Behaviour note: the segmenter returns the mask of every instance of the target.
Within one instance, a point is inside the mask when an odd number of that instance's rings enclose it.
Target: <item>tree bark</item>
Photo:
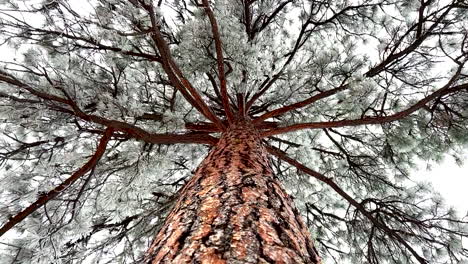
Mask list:
[[[321,262],[310,235],[292,201],[273,174],[266,150],[262,143],[260,136],[250,121],[238,120],[231,125],[198,168],[195,174],[180,191],[178,200],[147,252],[145,263],[315,263]]]

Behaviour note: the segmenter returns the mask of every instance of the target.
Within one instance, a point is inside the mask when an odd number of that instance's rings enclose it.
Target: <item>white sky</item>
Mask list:
[[[468,215],[468,155],[466,152],[462,159],[467,161],[462,167],[458,166],[455,162],[453,158],[447,156],[441,164],[432,165],[432,168],[428,171],[425,163],[421,162],[419,170],[413,170],[414,179],[421,181],[427,181],[431,183],[436,191],[441,193],[441,194],[446,200],[447,205],[454,206],[462,217]]]
[[[463,160],[467,161],[465,165],[461,167],[458,166],[451,157],[446,157],[442,163],[438,164],[433,164],[431,169],[428,170],[425,162],[421,161],[420,164],[419,169],[413,171],[413,179],[419,181],[427,181],[432,183],[435,191],[440,192],[446,200],[447,204],[456,207],[462,217],[468,214],[468,151],[467,149]],[[21,52],[14,51],[4,46],[0,46],[0,54],[2,54],[2,60],[6,61],[10,61],[21,56]],[[78,4],[76,10],[89,11],[89,6],[83,6],[83,1],[72,1],[73,4]],[[364,53],[372,56],[379,56],[375,54],[369,54],[369,50],[364,50]]]
[[[419,168],[412,172],[412,179],[419,181],[426,181],[432,183],[435,191],[439,192],[445,198],[447,205],[455,207],[461,217],[468,215],[468,149],[463,158],[466,162],[465,166],[460,167],[454,162],[453,158],[447,156],[441,164],[432,164],[432,168],[429,171],[425,162],[421,161]],[[1,60],[11,60],[16,57],[20,57],[20,54],[3,46],[0,46],[0,53],[2,56]]]

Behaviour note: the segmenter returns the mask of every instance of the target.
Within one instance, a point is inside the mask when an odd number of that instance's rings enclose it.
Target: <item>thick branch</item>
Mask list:
[[[45,194],[42,194],[37,201],[32,204],[19,213],[9,219],[0,229],[0,237],[13,227],[45,204],[49,201],[57,196],[63,191],[86,173],[96,166],[99,161],[103,155],[106,149],[108,143],[113,133],[113,128],[107,128],[104,134],[101,138],[98,145],[95,153],[90,160],[63,182],[52,190]]]
[[[162,121],[163,119],[163,115],[159,113],[145,113],[140,116],[136,117],[135,116],[135,120],[145,120]]]
[[[221,98],[228,122],[231,124],[234,118],[230,108],[225,74],[224,64],[224,60],[222,48],[222,44],[220,35],[216,19],[209,5],[208,0],[202,0],[205,11],[209,18],[211,26],[213,36],[215,43],[217,59],[218,73],[219,78],[220,82]]]
[[[185,126],[186,129],[194,131],[201,131],[210,133],[221,132],[214,124],[210,123],[203,122],[199,122],[197,123],[186,123]],[[254,127],[258,130],[269,129],[275,128],[279,125],[275,122],[266,122],[256,123]]]
[[[76,115],[84,120],[110,127],[114,128],[117,131],[123,132],[136,139],[141,140],[148,143],[157,144],[172,144],[183,143],[188,144],[193,143],[214,145],[218,142],[217,138],[213,137],[208,134],[198,133],[174,134],[156,134],[150,133],[140,128],[126,123],[121,121],[113,120],[106,119],[98,116],[93,115],[89,115],[82,113]]]
[[[74,110],[71,110],[59,107],[61,111],[75,116],[87,121],[102,125],[127,134],[131,137],[148,143],[159,144],[195,143],[212,145],[216,144],[217,139],[207,134],[199,134],[201,133],[194,134],[190,133],[186,134],[152,134],[136,126],[120,121],[108,119],[99,116],[87,114],[82,111],[71,98],[65,98],[39,91],[24,83],[10,75],[0,70],[0,81],[8,83],[21,89],[25,89],[26,90],[35,96],[44,100],[57,103],[64,104],[72,108]]]
[[[33,104],[40,103],[40,101],[27,99],[16,97],[12,95],[4,93],[5,92],[0,92],[0,97],[7,98],[16,102],[23,103],[28,103]],[[0,76],[0,80],[3,80],[2,77],[3,76]]]
[[[186,129],[194,131],[200,131],[213,133],[214,132],[221,132],[214,124],[210,123],[201,122],[199,123],[186,123],[185,126]]]
[[[278,158],[283,160],[295,167],[301,171],[315,178],[324,183],[330,187],[344,199],[348,202],[353,206],[367,218],[371,221],[373,225],[379,228],[392,237],[404,246],[421,264],[429,263],[415,251],[400,235],[389,227],[384,223],[373,217],[371,213],[366,210],[364,206],[353,198],[335,183],[332,179],[325,176],[309,168],[295,160],[287,156],[284,152],[279,149],[272,146],[266,146],[268,152],[274,155]]]
[[[238,93],[236,94],[237,106],[238,112],[240,117],[244,118],[246,114],[245,109],[245,105],[244,94]]]
[[[350,126],[356,126],[372,124],[380,124],[392,122],[405,118],[416,111],[422,108],[431,101],[441,96],[458,91],[462,89],[468,89],[468,83],[463,84],[449,88],[455,81],[459,74],[462,67],[460,66],[459,70],[445,86],[422,99],[407,109],[388,116],[364,117],[360,119],[348,120],[343,120],[323,122],[302,123],[270,130],[263,132],[261,136],[266,137],[286,133],[304,129],[319,129]]]
[[[313,96],[307,99],[300,102],[295,103],[266,113],[259,117],[254,120],[254,124],[260,122],[269,118],[275,117],[294,110],[304,107],[313,103],[319,100],[333,95],[343,90],[347,89],[348,85],[342,85],[342,86],[329,90]]]
[[[243,17],[244,15],[244,23],[246,30],[247,35],[249,39],[249,41],[252,40],[254,35],[251,30],[252,28],[251,22],[252,18],[252,15],[250,5],[253,3],[249,1],[251,0],[243,0],[242,2],[244,10]]]
[[[144,8],[148,11],[151,20],[153,31],[152,37],[162,58],[162,65],[164,70],[173,84],[192,105],[207,118],[217,125],[221,129],[225,129],[221,121],[206,104],[198,92],[185,77],[173,59],[170,50],[159,29],[159,25],[156,19],[154,10],[152,5],[146,5],[142,4]]]

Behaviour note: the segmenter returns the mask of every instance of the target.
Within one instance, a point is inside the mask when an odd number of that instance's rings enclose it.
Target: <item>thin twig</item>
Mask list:
[[[64,190],[70,186],[77,180],[97,165],[97,164],[103,155],[107,147],[107,145],[112,135],[114,130],[111,128],[107,128],[104,134],[101,138],[97,147],[96,151],[89,161],[86,163],[79,169],[63,182],[52,190],[44,194],[40,195],[39,199],[29,206],[14,216],[9,219],[0,229],[0,237],[13,227],[45,204],[52,199],[53,199],[63,192]]]

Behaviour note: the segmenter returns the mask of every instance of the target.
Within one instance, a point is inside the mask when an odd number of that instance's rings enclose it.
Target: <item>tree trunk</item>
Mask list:
[[[147,252],[146,263],[320,263],[320,259],[311,239],[310,235],[292,201],[273,174],[266,151],[257,132],[248,121],[237,121],[222,136],[217,146],[213,148],[198,168],[195,174],[180,191],[178,200]]]

